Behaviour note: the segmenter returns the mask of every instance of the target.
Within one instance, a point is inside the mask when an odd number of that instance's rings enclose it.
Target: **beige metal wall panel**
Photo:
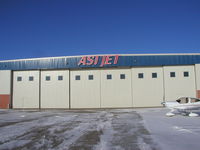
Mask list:
[[[70,97],[71,103],[71,108],[100,108],[100,71],[98,70],[72,70],[74,71],[70,71],[70,83],[71,99]],[[91,80],[89,80],[89,75],[90,77]],[[92,77],[93,75],[93,79],[92,81]]]
[[[13,80],[13,108],[39,108],[39,71],[14,71]]]
[[[9,70],[1,70],[0,73],[0,94],[8,94],[9,95],[10,94],[11,86],[11,71]]]
[[[196,79],[195,77],[196,81],[196,97],[199,98],[200,98],[200,64],[195,64],[195,75]]]
[[[196,84],[197,90],[200,90],[200,64],[195,64],[195,70],[196,80]]]
[[[196,97],[196,90],[195,79],[194,66],[165,66],[164,69],[164,76],[165,94],[165,99],[166,101],[171,100],[173,100],[183,96],[183,97],[185,96]],[[175,77],[170,77],[170,72],[175,72]],[[188,72],[188,76],[186,77],[184,77],[184,72]]]
[[[41,108],[60,108],[69,109],[69,70],[54,70],[50,71],[41,71]]]
[[[132,107],[132,98],[131,91],[132,93],[131,86],[131,69],[104,69],[106,70],[101,70],[101,107],[104,108],[117,108],[128,107]],[[111,75],[112,76],[111,78],[113,79],[107,79],[107,75]],[[120,75],[121,76],[125,75],[125,79],[120,79]]]
[[[133,107],[156,107],[161,106],[161,102],[163,102],[164,91],[163,88],[163,71],[162,67],[144,67],[142,68],[132,68],[132,84],[133,102]],[[140,75],[140,79],[139,77]]]

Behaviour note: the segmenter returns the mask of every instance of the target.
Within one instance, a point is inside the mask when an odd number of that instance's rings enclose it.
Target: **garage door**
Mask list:
[[[143,67],[145,68],[132,68],[132,83],[133,101],[133,107],[150,107],[161,106],[161,102],[163,102],[164,91],[163,88],[163,74],[162,67],[151,67],[153,68],[147,67],[149,68]]]
[[[194,66],[165,66],[164,69],[164,76],[165,94],[165,100],[172,100],[176,99],[180,97],[188,96],[192,97],[196,97],[196,93],[195,80]]]
[[[70,97],[71,103],[71,108],[100,108],[100,71],[98,70],[72,70],[74,71],[70,71],[70,83],[71,99]]]
[[[131,69],[104,69],[106,70],[101,70],[101,107],[104,108],[117,108],[128,107],[132,107],[131,82]]]
[[[56,70],[54,71],[41,71],[41,108],[69,108],[69,70]]]
[[[13,108],[39,108],[39,71],[14,71],[13,78]]]

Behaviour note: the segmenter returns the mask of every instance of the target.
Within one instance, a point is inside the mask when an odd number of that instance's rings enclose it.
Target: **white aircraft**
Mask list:
[[[196,110],[200,109],[200,99],[188,97],[182,97],[176,100],[177,101],[172,101],[160,103],[162,104],[166,107],[172,110],[165,115],[170,117],[175,115],[175,111],[179,111],[177,112],[182,113],[186,115],[188,114],[188,116],[193,117],[200,116],[196,113],[195,113],[191,111]]]

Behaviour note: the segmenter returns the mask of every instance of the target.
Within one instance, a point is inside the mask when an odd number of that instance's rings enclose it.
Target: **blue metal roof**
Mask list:
[[[104,62],[103,58],[104,56],[103,55],[99,56],[98,61],[96,64],[94,63],[87,65],[82,64],[78,65],[80,61],[84,57],[88,57],[90,56],[76,57],[64,57],[58,58],[36,59],[29,59],[10,61],[1,61],[0,64],[0,70],[22,70],[43,69],[70,69],[75,68],[73,69],[84,68],[98,68],[119,67],[124,67],[145,66],[156,66],[177,65],[189,65],[196,64],[200,63],[200,55],[196,55],[191,54],[193,55],[127,55],[129,56],[118,55],[118,60],[116,64],[113,63],[114,59],[115,59],[115,55],[109,55],[110,57],[109,64],[105,64],[101,66],[102,61]],[[88,63],[89,59],[86,59],[86,63]]]

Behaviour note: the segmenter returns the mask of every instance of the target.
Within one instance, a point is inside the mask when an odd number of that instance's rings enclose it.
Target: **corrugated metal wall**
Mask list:
[[[109,63],[102,66],[102,62],[103,60],[105,64],[104,56],[99,56],[98,61],[97,63],[93,63],[88,65],[79,64],[79,63],[82,58],[83,57],[69,57],[38,59],[25,60],[7,61],[0,61],[0,70],[15,70],[46,69],[66,69],[93,68],[104,68],[115,67],[119,67],[150,66],[159,66],[180,65],[192,65],[200,63],[200,55],[194,55],[196,54],[192,55],[140,55],[135,55],[129,56],[117,55],[118,59],[117,63],[113,63],[115,55],[108,55],[110,60]],[[90,63],[88,59],[87,59],[85,63]],[[87,56],[87,58],[90,57],[91,56]]]

